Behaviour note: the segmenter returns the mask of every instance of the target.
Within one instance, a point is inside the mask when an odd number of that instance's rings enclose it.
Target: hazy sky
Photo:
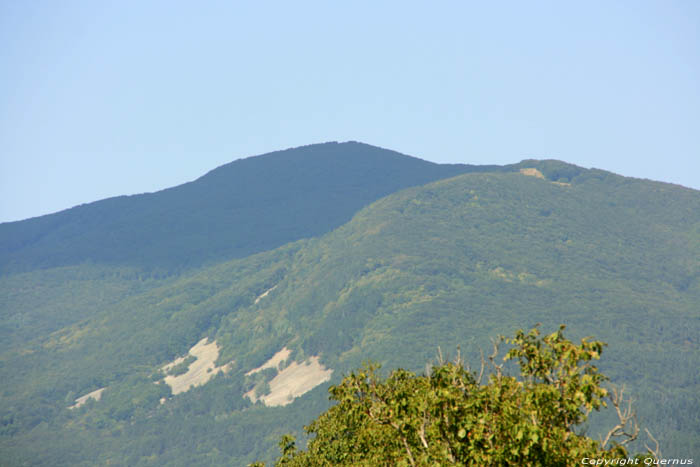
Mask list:
[[[553,158],[631,176],[662,180],[700,189],[700,5],[699,1],[475,2],[342,2],[48,1],[0,0],[0,222],[40,215],[111,196],[153,191],[189,181],[233,159],[316,142],[356,140],[438,162],[511,164],[525,158]]]

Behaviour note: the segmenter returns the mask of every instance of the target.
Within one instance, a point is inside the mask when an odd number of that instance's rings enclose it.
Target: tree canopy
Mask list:
[[[298,449],[292,436],[284,436],[280,443],[283,455],[276,461],[276,466],[385,465],[580,465],[583,459],[616,459],[629,457],[625,445],[637,436],[638,428],[631,412],[620,411],[621,421],[605,440],[598,441],[578,432],[591,412],[611,403],[618,409],[621,404],[618,391],[611,392],[602,386],[607,379],[593,363],[599,359],[605,343],[583,338],[578,346],[563,336],[563,324],[556,332],[542,337],[537,327],[528,332],[518,331],[514,338],[495,341],[493,355],[482,362],[480,372],[473,372],[458,359],[453,362],[440,361],[421,376],[402,369],[395,370],[385,379],[380,376],[378,364],[369,364],[345,377],[340,384],[329,389],[331,399],[338,402],[304,429],[313,436],[305,450]],[[518,361],[521,377],[509,376],[498,359],[498,344],[504,341],[512,346],[503,359]],[[481,384],[487,366],[491,367],[486,384]]]

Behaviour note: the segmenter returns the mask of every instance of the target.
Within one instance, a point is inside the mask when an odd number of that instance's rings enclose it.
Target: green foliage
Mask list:
[[[276,368],[267,368],[257,372],[252,375],[246,377],[246,389],[253,389],[255,397],[260,397],[269,394],[271,389],[269,383],[277,374],[278,372]]]
[[[536,167],[547,177],[543,179],[498,170],[468,174],[395,193],[358,212],[350,222],[321,237],[299,241],[271,251],[162,277],[135,267],[87,265],[3,275],[0,284],[0,368],[0,457],[11,465],[244,465],[256,459],[274,459],[276,441],[284,432],[295,432],[303,445],[302,427],[329,406],[320,386],[285,407],[271,408],[252,403],[242,396],[261,380],[244,376],[286,346],[293,352],[289,360],[299,363],[314,355],[334,371],[332,383],[367,359],[418,373],[437,347],[460,348],[473,359],[488,343],[488,335],[507,334],[541,321],[546,328],[566,321],[574,338],[592,335],[610,343],[600,370],[625,386],[637,402],[640,420],[659,438],[664,455],[683,456],[700,452],[700,381],[697,370],[700,365],[700,198],[697,191],[544,161],[528,161],[517,167]],[[185,393],[170,395],[168,386],[154,384],[154,373],[206,336],[221,346],[217,366],[232,364],[229,372]],[[612,422],[607,408],[583,426],[593,439]],[[69,411],[75,398],[106,386],[103,399]]]
[[[540,339],[537,327],[526,334],[520,331],[509,341],[513,346],[504,359],[519,359],[521,378],[506,376],[497,364],[486,385],[480,383],[475,376],[459,363],[444,363],[432,368],[430,375],[418,376],[406,370],[394,370],[386,380],[377,375],[378,365],[370,364],[344,378],[340,384],[330,388],[331,399],[338,403],[305,428],[308,433],[315,435],[305,451],[296,449],[293,437],[285,435],[279,444],[283,455],[276,461],[276,466],[387,465],[537,465],[546,466],[580,465],[582,458],[610,459],[628,456],[621,444],[605,449],[596,441],[575,431],[587,418],[589,413],[605,404],[607,392],[601,385],[605,378],[591,362],[600,358],[604,343],[584,339],[579,346],[564,338],[562,325],[557,332]]]
[[[185,360],[174,366],[166,373],[169,375],[176,376],[184,374],[188,371],[190,365],[195,361],[196,361],[196,357],[189,355]]]
[[[255,397],[259,398],[261,397],[269,394],[271,390],[269,383],[269,382],[265,381],[261,381],[254,389],[254,393]]]
[[[170,283],[174,278],[159,278],[135,268],[87,265],[64,267],[47,270],[40,270],[27,273],[0,276],[0,352],[26,345],[30,341],[38,336],[45,336],[93,316],[98,311],[109,307],[131,296],[143,294],[152,289]]]

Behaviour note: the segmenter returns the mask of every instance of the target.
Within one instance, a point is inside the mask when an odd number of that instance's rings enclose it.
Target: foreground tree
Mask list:
[[[526,334],[521,330],[511,339],[500,338],[494,345],[494,353],[487,361],[483,359],[478,375],[463,366],[461,361],[449,362],[440,361],[422,377],[399,368],[384,380],[377,374],[378,366],[370,364],[344,378],[340,385],[330,387],[331,399],[339,402],[307,427],[306,432],[316,435],[309,443],[306,451],[298,450],[292,437],[286,436],[281,440],[282,455],[276,466],[395,465],[399,466],[448,465],[581,465],[583,459],[627,458],[626,444],[637,437],[638,429],[632,412],[621,408],[620,392],[614,390],[612,398],[602,384],[607,379],[592,363],[600,358],[605,343],[584,338],[578,346],[563,337],[563,324],[558,331],[542,338],[537,327]],[[596,410],[612,402],[622,419],[604,440],[599,442],[575,431],[587,418],[591,411]],[[502,340],[512,345],[503,360],[518,360],[521,378],[505,375],[502,364],[497,363],[498,345]],[[487,365],[491,365],[487,384],[480,383]]]

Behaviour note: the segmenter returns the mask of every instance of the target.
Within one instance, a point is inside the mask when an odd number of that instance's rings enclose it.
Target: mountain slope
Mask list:
[[[126,296],[166,283],[172,275],[205,264],[218,262],[276,248],[289,242],[322,234],[348,221],[357,210],[379,198],[400,189],[470,171],[505,170],[500,168],[459,165],[440,165],[365,144],[350,142],[309,145],[235,161],[213,170],[195,181],[154,193],[112,198],[80,206],[57,213],[17,222],[0,224],[0,290],[9,290],[0,300],[0,351],[20,345],[33,336],[44,335],[80,320]]]
[[[154,193],[111,198],[29,220],[0,224],[0,274],[85,263],[139,266],[157,270],[178,270],[209,262],[246,256],[277,247],[289,242],[322,234],[348,221],[357,210],[377,199],[400,189],[467,172],[488,168],[462,165],[440,165],[361,143],[348,142],[311,145],[238,160],[220,167],[192,182]]]
[[[189,272],[167,284],[131,296],[72,326],[0,355],[0,374],[7,383],[2,389],[3,432],[0,449],[13,459],[39,465],[62,459],[64,464],[187,465],[241,465],[274,452],[279,433],[297,429],[327,406],[323,384],[284,407],[254,405],[242,395],[254,388],[264,393],[283,368],[250,373],[286,347],[299,366],[319,355],[322,366],[333,370],[331,383],[366,359],[418,370],[434,356],[437,345],[448,353],[460,345],[469,360],[478,363],[478,347],[488,350],[488,338],[541,322],[547,330],[565,322],[574,338],[591,334],[609,343],[603,359],[603,370],[619,382],[625,382],[637,400],[642,421],[661,441],[664,455],[688,456],[700,452],[700,421],[697,416],[700,388],[700,193],[672,185],[631,179],[551,161],[524,161],[512,169],[528,169],[521,173],[472,173],[404,190],[377,201],[356,214],[351,221],[320,238],[299,241],[274,250]],[[201,387],[171,397],[158,369],[187,351],[206,336],[221,346],[217,366],[230,365],[231,370]],[[76,397],[106,386],[102,400],[75,411],[67,410]]]

